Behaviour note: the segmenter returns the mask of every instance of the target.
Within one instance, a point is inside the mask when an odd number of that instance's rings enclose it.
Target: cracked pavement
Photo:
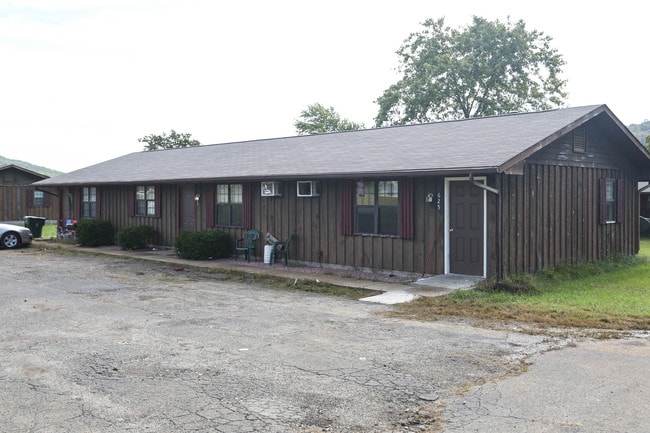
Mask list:
[[[76,256],[28,249],[0,252],[5,278],[0,293],[0,382],[2,386],[0,417],[3,432],[309,432],[335,432],[480,431],[510,431],[481,427],[486,417],[502,420],[527,417],[517,413],[498,386],[531,377],[531,372],[501,380],[520,371],[522,363],[532,356],[541,367],[545,358],[582,349],[581,345],[557,351],[543,352],[567,346],[569,340],[512,331],[475,328],[460,321],[420,322],[391,319],[379,314],[392,306],[276,289],[257,283],[242,283],[225,280],[217,274],[124,258],[84,255]],[[600,431],[596,430],[544,430],[538,429],[516,431]],[[585,423],[580,417],[567,418],[567,422]]]
[[[552,351],[536,357],[535,362],[527,373],[479,387],[448,405],[449,421],[446,426],[446,432],[501,432],[576,433],[580,432],[641,433],[650,431],[650,339],[648,333],[640,333],[634,338],[604,341],[590,341],[558,351]]]

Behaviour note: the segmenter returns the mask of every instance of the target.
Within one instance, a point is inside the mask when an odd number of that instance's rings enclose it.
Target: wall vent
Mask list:
[[[587,147],[586,138],[586,132],[584,127],[579,127],[573,130],[573,151],[576,153],[586,153],[586,145]]]

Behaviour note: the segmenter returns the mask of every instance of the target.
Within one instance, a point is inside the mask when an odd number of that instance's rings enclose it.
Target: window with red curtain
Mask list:
[[[354,204],[355,182],[351,181],[342,181],[340,185],[341,189],[341,231],[342,235],[347,236],[354,234]]]
[[[29,190],[27,197],[28,203],[28,207],[47,207],[51,206],[51,200],[50,195],[43,191],[37,190]]]
[[[364,234],[391,235],[399,236],[403,238],[413,238],[414,234],[413,213],[413,181],[409,177],[398,180],[387,180],[345,181],[341,183],[341,230],[343,235],[351,235],[355,233]]]
[[[216,184],[209,187],[207,192],[208,196],[206,202],[206,215],[208,227],[224,226],[231,226],[247,228],[251,228],[252,222],[252,208],[251,183],[244,183],[242,184]]]
[[[400,179],[399,188],[400,186],[399,197],[400,221],[400,238],[410,239],[414,238],[414,203],[413,182],[413,178],[405,178]]]

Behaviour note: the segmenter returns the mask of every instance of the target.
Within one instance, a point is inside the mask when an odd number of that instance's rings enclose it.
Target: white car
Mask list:
[[[23,245],[27,245],[31,243],[33,238],[32,232],[29,228],[16,225],[0,223],[0,249],[13,249]]]

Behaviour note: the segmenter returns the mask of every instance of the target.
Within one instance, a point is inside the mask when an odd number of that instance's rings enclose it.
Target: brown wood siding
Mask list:
[[[503,273],[531,272],[564,263],[570,264],[620,254],[635,254],[638,250],[638,198],[634,171],[608,170],[580,167],[527,164],[523,176],[501,175],[497,178],[489,177],[487,183],[501,189]],[[320,260],[324,263],[344,266],[432,274],[444,273],[443,215],[444,177],[427,177],[413,179],[413,240],[391,236],[343,235],[341,227],[343,184],[350,186],[350,182],[334,180],[321,180],[321,195],[316,197],[296,197],[296,182],[286,181],[283,185],[283,197],[261,197],[258,183],[253,182],[250,186],[252,227],[281,239],[293,235],[290,259],[315,263]],[[178,233],[179,186],[173,185],[159,185],[161,215],[157,217],[131,217],[129,211],[133,186],[104,186],[99,188],[100,218],[110,220],[117,230],[123,227],[145,224],[153,227],[159,234],[158,243],[172,246]],[[599,224],[599,179],[607,177],[622,179],[625,197],[624,219],[621,223]],[[488,193],[488,273],[496,274],[496,196]],[[204,195],[197,211],[197,230],[208,230],[205,207],[210,201]],[[233,239],[240,237],[246,228],[215,228],[229,233]],[[66,193],[61,196],[67,210],[77,200]],[[205,195],[214,189],[208,184],[196,187]],[[433,203],[425,202],[428,192],[434,195]],[[437,200],[439,192],[441,197],[439,210]],[[73,194],[79,195],[79,188],[73,190]],[[260,243],[260,260],[263,243],[263,239]]]
[[[504,274],[533,272],[563,264],[575,264],[583,261],[594,260],[621,254],[634,254],[638,252],[638,204],[635,173],[629,171],[568,166],[555,166],[527,164],[523,176],[501,175],[501,184],[503,217],[502,222],[504,261]],[[620,179],[624,200],[623,217],[620,223],[600,224],[600,180],[604,178]]]
[[[413,178],[404,178],[399,180],[399,196],[398,194],[400,211],[399,224],[399,233],[401,238],[409,239],[413,238],[413,198]]]
[[[405,242],[405,263],[413,263],[411,271],[420,273],[433,274],[440,274],[444,272],[444,189],[444,177],[428,177],[426,178],[415,178],[414,183],[414,239]],[[429,203],[425,201],[427,194],[433,194],[433,202]]]
[[[279,197],[261,197],[259,183],[252,183],[252,226],[264,234],[268,232],[280,240],[293,235],[290,258],[294,260],[315,263],[319,262],[350,267],[418,272],[422,271],[429,249],[433,245],[437,224],[442,224],[442,209],[438,212],[429,204],[425,207],[423,190],[444,192],[443,179],[430,178],[426,180],[432,187],[424,187],[422,179],[414,179],[409,200],[414,209],[412,228],[414,239],[405,239],[395,236],[345,235],[343,230],[351,224],[350,216],[354,207],[345,206],[346,201],[353,201],[348,191],[357,184],[349,180],[320,180],[320,197],[296,197],[296,181],[282,181],[283,196]],[[426,273],[442,273],[444,266],[442,241],[438,238]],[[420,230],[426,230],[422,237],[417,235]]]
[[[486,251],[487,271],[488,275],[496,275],[498,271],[497,267],[498,237],[496,221],[498,220],[497,211],[498,196],[491,192],[486,192],[487,204],[487,230],[486,235],[487,247]],[[499,178],[495,176],[487,176],[486,183],[488,186],[500,189]]]
[[[100,213],[97,218],[111,221],[116,231],[122,228],[143,225],[148,225],[154,228],[157,234],[156,242],[162,245],[172,245],[178,233],[178,190],[176,185],[156,185],[158,203],[156,207],[159,211],[159,215],[154,217],[134,216],[132,214],[134,195],[133,193],[135,186],[107,186],[98,187],[98,196]],[[77,214],[72,218],[78,218]]]
[[[561,264],[569,264],[621,254],[638,253],[638,193],[636,187],[636,172],[629,170],[535,164],[526,164],[523,176],[509,175],[488,176],[487,183],[501,190],[503,274],[532,272]],[[316,197],[296,197],[296,181],[283,181],[283,197],[261,197],[259,182],[250,183],[251,227],[281,239],[293,236],[290,259],[305,262],[330,264],[351,267],[391,270],[413,273],[439,274],[444,272],[444,177],[423,177],[412,179],[413,239],[405,239],[394,236],[346,235],[342,233],[342,203],[345,189],[354,182],[338,180],[321,180],[321,195]],[[98,186],[100,218],[110,220],[116,228],[146,224],[155,228],[160,245],[173,245],[179,229],[179,207],[180,185],[158,185],[161,213],[159,217],[130,217],[129,207],[133,197],[132,186]],[[601,178],[622,179],[625,206],[622,223],[600,224],[599,182]],[[488,193],[488,223],[487,242],[488,275],[495,275],[497,271],[496,195]],[[197,230],[217,229],[227,231],[233,240],[240,237],[248,227],[208,227],[208,196],[214,189],[211,184],[196,185],[202,196],[197,209]],[[60,197],[63,218],[79,218],[70,211],[78,200],[79,188],[73,188],[70,196],[66,190]],[[264,240],[259,245],[258,259],[262,259]],[[425,202],[428,193],[433,194],[433,203]]]
[[[592,168],[602,168],[602,169],[627,167],[630,163],[622,152],[617,151],[610,138],[594,122],[589,125],[567,134],[532,155],[526,162],[532,164],[587,167]],[[574,136],[576,135],[584,135],[579,139],[586,140],[586,149],[584,153],[574,151]]]
[[[354,234],[354,219],[353,214],[354,210],[354,196],[353,192],[354,184],[352,181],[343,181],[339,183],[341,199],[340,207],[341,211],[341,234],[346,236]],[[337,203],[331,203],[335,205]]]
[[[36,216],[44,218],[48,220],[57,220],[59,212],[59,197],[44,193],[45,206],[33,206],[33,193],[36,188],[26,185],[0,185],[0,221],[11,222],[16,222],[23,221],[24,216]]]
[[[203,187],[203,194],[204,206],[205,210],[206,228],[210,229],[214,227],[216,223],[215,218],[215,202],[216,186],[214,185],[210,184]],[[245,205],[244,207],[244,212],[246,212]]]
[[[444,269],[444,249],[441,230],[443,223],[444,208],[436,209],[434,203],[425,203],[426,193],[441,193],[441,206],[444,189],[444,180],[440,178],[413,179],[411,199],[404,202],[413,205],[413,239],[404,239],[394,236],[342,235],[342,192],[350,185],[354,186],[354,181],[321,180],[320,197],[296,197],[296,181],[284,181],[282,197],[261,197],[259,182],[251,182],[250,187],[250,209],[251,227],[259,230],[264,236],[267,232],[279,239],[286,239],[289,235],[293,236],[290,258],[294,260],[317,263],[321,260],[326,263],[343,266],[411,272],[442,273]],[[101,213],[98,218],[110,220],[118,231],[122,227],[141,225],[150,225],[157,231],[159,244],[172,246],[179,230],[179,203],[180,185],[158,185],[160,213],[159,217],[142,217],[132,216],[133,186],[107,185],[98,188],[99,206]],[[214,192],[213,184],[196,185],[196,190],[202,194],[197,211],[197,230],[217,229],[227,232],[233,240],[240,237],[248,227],[209,227],[211,199],[206,196]],[[78,218],[74,203],[78,202],[79,188],[72,188],[66,218]],[[260,259],[264,241],[260,240]],[[428,257],[428,266],[424,269]]]

